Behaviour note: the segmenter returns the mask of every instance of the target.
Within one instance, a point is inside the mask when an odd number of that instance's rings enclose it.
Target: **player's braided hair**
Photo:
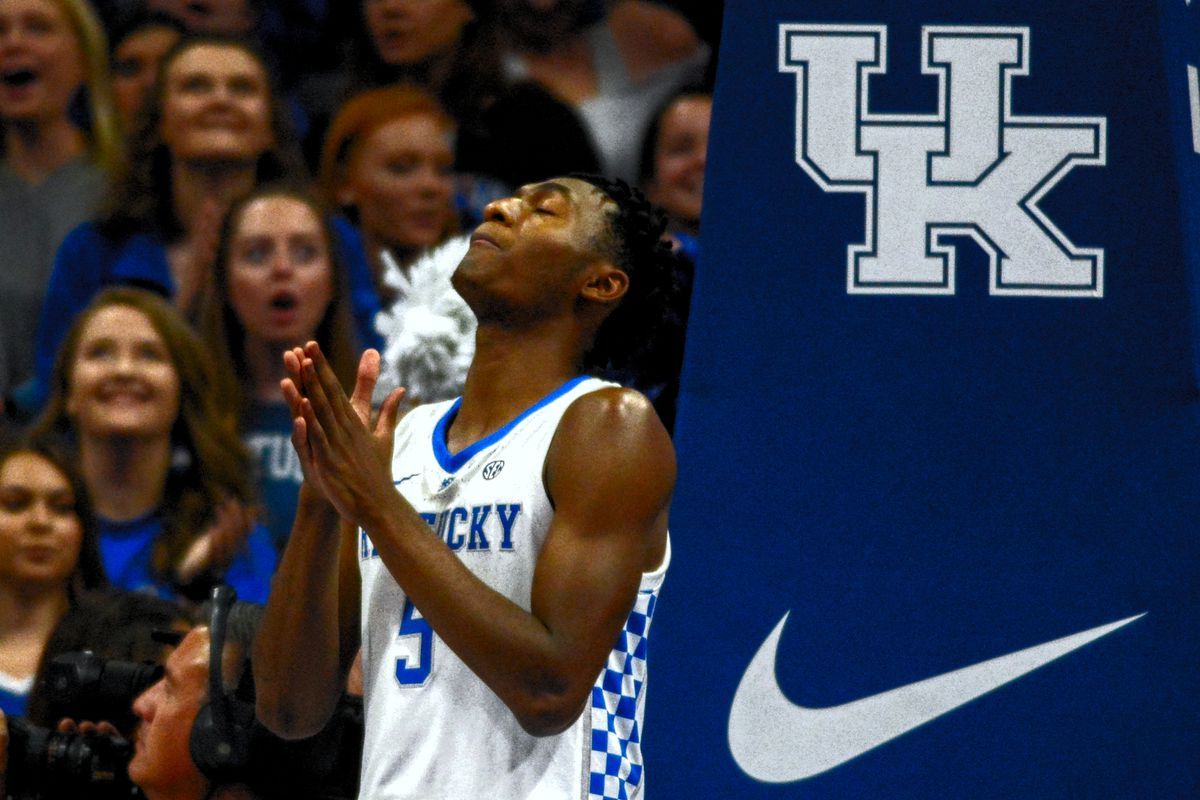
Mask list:
[[[647,385],[667,380],[667,373],[675,367],[662,345],[677,338],[685,322],[678,300],[685,284],[685,275],[669,244],[662,239],[666,223],[665,215],[648,201],[641,191],[622,180],[595,175],[574,173],[570,177],[588,182],[606,194],[615,203],[616,211],[609,219],[606,241],[598,242],[598,247],[630,278],[627,293],[600,326],[591,349],[585,356],[584,366],[589,371],[626,382]]]

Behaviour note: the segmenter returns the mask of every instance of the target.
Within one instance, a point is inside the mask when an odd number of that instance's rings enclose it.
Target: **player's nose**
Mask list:
[[[515,218],[520,201],[517,197],[507,197],[491,201],[484,209],[483,217],[487,221],[494,221],[509,225]]]

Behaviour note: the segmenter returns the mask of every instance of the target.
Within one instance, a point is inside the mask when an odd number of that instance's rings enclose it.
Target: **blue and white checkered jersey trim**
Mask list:
[[[592,690],[591,718],[592,722],[590,767],[589,800],[633,800],[642,796],[643,778],[643,761],[641,749],[649,631],[658,595],[658,587],[641,591],[605,667]]]

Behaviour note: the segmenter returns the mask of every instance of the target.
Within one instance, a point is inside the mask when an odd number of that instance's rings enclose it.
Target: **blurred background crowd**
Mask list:
[[[700,255],[699,223],[721,3],[604,0],[0,0],[0,386],[4,454],[0,463],[0,709],[23,715],[41,665],[52,651],[88,647],[113,658],[143,658],[147,626],[182,625],[216,582],[230,583],[244,601],[263,602],[288,535],[302,477],[280,388],[283,349],[315,338],[347,386],[364,347],[382,350],[387,384],[408,386],[413,403],[456,396],[472,351],[473,319],[450,288],[449,275],[490,202],[527,183],[573,172],[601,173],[634,182],[666,213],[678,267],[676,313],[656,363],[614,368],[609,376],[647,392],[671,427],[691,277]]]

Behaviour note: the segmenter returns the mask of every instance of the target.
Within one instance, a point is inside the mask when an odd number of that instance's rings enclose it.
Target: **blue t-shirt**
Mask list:
[[[98,518],[100,552],[109,581],[114,587],[126,590],[148,592],[170,600],[178,598],[172,586],[154,574],[152,566],[153,545],[162,532],[162,518],[155,512],[130,521],[116,522]],[[276,567],[278,558],[268,530],[260,524],[255,524],[245,545],[227,569],[223,581],[235,589],[240,600],[265,604],[270,588],[270,581]]]
[[[0,673],[0,708],[7,717],[17,717],[25,714],[29,694],[32,687],[33,676],[23,679]]]
[[[277,551],[282,553],[290,534],[297,507],[299,488],[303,481],[303,474],[298,456],[291,442],[292,420],[287,405],[282,403],[258,404],[251,408],[245,423],[242,441],[253,457],[258,491],[266,512],[266,523]]]

